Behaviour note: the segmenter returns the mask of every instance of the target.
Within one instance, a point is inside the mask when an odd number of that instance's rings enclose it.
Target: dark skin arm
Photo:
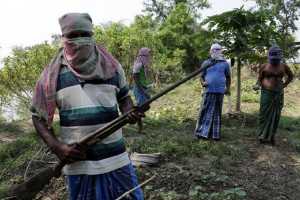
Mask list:
[[[205,81],[203,76],[201,74],[200,76],[200,82],[202,86],[202,87],[206,87],[207,85],[207,83]]]
[[[32,116],[32,120],[37,133],[43,140],[51,150],[54,154],[56,154],[58,158],[62,161],[67,163],[71,163],[78,160],[82,160],[86,157],[82,147],[76,144],[69,145],[61,142],[58,140],[54,134],[53,129],[48,129],[45,121],[40,119],[36,116]]]
[[[230,91],[231,81],[231,77],[230,76],[226,76],[226,89],[225,94],[226,94],[230,95]]]
[[[263,78],[263,73],[265,66],[266,65],[261,65],[260,67],[259,65],[258,79],[257,83],[261,86],[262,85],[262,81],[264,77]]]
[[[293,73],[287,65],[285,65],[285,74],[287,78],[286,79],[283,85],[284,87],[288,87],[286,86],[292,81],[294,77]]]
[[[62,161],[67,163],[71,163],[79,160],[83,160],[86,158],[85,151],[85,147],[80,146],[77,144],[73,144],[69,145],[62,142],[58,140],[54,134],[53,129],[48,129],[46,122],[42,120],[35,116],[32,116],[32,120],[37,133],[43,140],[54,154]],[[133,103],[130,97],[126,97],[119,103],[120,109],[122,113],[126,113],[127,112],[133,108]],[[139,111],[132,113],[128,116],[129,123],[136,123],[140,118],[145,116],[144,113],[138,112]]]
[[[257,91],[258,90],[259,90],[262,84],[263,76],[263,72],[265,65],[258,65],[258,78],[256,83],[253,87],[253,90]]]
[[[231,94],[230,90],[231,82],[231,74],[229,66],[228,65],[228,70],[225,71],[226,81],[226,88],[225,93],[226,95],[230,95]]]

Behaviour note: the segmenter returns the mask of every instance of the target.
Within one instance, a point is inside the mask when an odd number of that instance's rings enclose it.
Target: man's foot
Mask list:
[[[141,134],[143,133],[143,126],[138,126],[138,133]]]
[[[220,141],[222,139],[218,138],[211,138],[215,141]]]
[[[275,138],[273,136],[270,141],[271,145],[274,146],[275,146],[276,142],[275,143]]]
[[[265,144],[269,142],[268,141],[264,139],[259,139],[259,143],[261,144]]]
[[[205,137],[200,135],[196,135],[197,139],[202,140],[207,140],[209,139]]]
[[[142,129],[138,129],[138,134],[143,134],[143,130]]]
[[[138,132],[139,134],[143,134],[143,124],[141,120],[140,121],[139,120],[137,124],[138,126]]]
[[[274,146],[275,144],[275,140],[270,139],[272,140],[260,139],[259,138],[259,143],[262,144],[270,145]]]

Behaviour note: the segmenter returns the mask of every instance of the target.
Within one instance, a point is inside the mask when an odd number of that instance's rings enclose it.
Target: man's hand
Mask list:
[[[226,88],[225,93],[225,95],[231,95],[231,92],[229,88]]]
[[[120,109],[123,114],[128,112],[132,110],[134,107],[132,100],[130,96],[128,96],[122,100],[119,104]],[[128,122],[131,124],[135,124],[136,122],[141,120],[141,118],[145,117],[145,115],[143,111],[135,110],[137,111],[131,112],[128,116]]]
[[[260,87],[258,84],[254,84],[256,85],[253,85],[252,89],[255,91],[257,91],[261,88]]]
[[[204,82],[201,82],[202,87],[207,87],[208,86],[207,82],[203,81]]]
[[[84,147],[79,146],[78,144],[68,145],[61,142],[57,139],[54,133],[52,128],[48,129],[47,125],[45,121],[46,120],[42,120],[35,116],[32,116],[33,123],[35,127],[37,132],[45,142],[50,149],[56,154],[61,161],[68,163],[74,162],[78,160],[82,160],[86,158],[85,152],[86,152]]]
[[[68,164],[73,163],[73,162],[86,159],[86,152],[85,148],[82,147],[77,144],[73,144],[69,145],[62,143],[58,143],[60,144],[56,144],[55,147],[50,148],[52,149],[52,150],[57,156],[60,160],[67,163]]]
[[[145,116],[144,112],[141,112],[137,110],[133,112],[128,115],[128,121],[130,124],[134,124],[139,121],[141,120],[141,118],[145,117]]]

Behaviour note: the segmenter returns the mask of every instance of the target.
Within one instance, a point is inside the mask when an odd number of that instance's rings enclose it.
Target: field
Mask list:
[[[132,125],[124,127],[125,137],[129,152],[150,153],[162,152],[162,159],[158,166],[138,168],[138,175],[141,182],[156,174],[156,178],[147,184],[143,189],[147,200],[197,200],[201,199],[214,200],[295,200],[300,199],[300,95],[300,80],[294,81],[285,92],[285,102],[277,138],[277,146],[259,145],[256,140],[257,114],[259,107],[259,94],[251,89],[255,81],[249,73],[244,73],[242,91],[242,112],[231,115],[226,114],[228,102],[225,96],[222,135],[222,140],[217,142],[197,140],[193,135],[201,99],[201,88],[197,80],[192,81],[178,88],[152,105],[145,120],[145,129],[143,134],[138,134],[136,126]],[[29,122],[15,122],[10,124],[2,122],[0,128],[1,135],[0,152],[0,167],[1,171],[0,180],[0,193],[9,184],[16,183],[35,173],[44,166],[55,162],[55,157],[49,152],[35,135]],[[36,199],[67,199],[63,178],[56,179],[38,195]],[[233,104],[235,101],[235,88],[232,88]]]

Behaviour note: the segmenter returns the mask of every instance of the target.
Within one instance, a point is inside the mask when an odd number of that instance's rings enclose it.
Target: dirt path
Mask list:
[[[159,168],[151,169],[141,169],[143,175],[149,176],[155,173],[160,176],[150,184],[152,185],[145,188],[146,199],[170,199],[174,200],[195,199],[226,199],[222,195],[228,191],[232,191],[232,188],[242,189],[248,194],[244,197],[233,197],[228,199],[266,200],[300,200],[300,155],[290,147],[284,138],[279,139],[276,147],[258,144],[255,139],[248,137],[242,138],[244,150],[248,152],[248,157],[241,159],[237,159],[234,161],[224,158],[218,159],[212,156],[206,156],[199,158],[195,158],[186,157],[179,160],[175,158],[166,158],[163,163]],[[216,193],[217,198],[212,198],[204,195]],[[195,187],[199,195],[193,198],[191,194],[195,193]],[[164,195],[168,197],[163,198]]]
[[[244,186],[248,192],[248,199],[265,200],[265,199],[276,200],[295,200],[300,199],[300,158],[299,154],[289,147],[289,145],[284,138],[280,138],[277,146],[258,145],[254,140],[249,140],[245,143],[250,153],[250,159],[240,164],[233,175],[236,179],[235,181]]]

